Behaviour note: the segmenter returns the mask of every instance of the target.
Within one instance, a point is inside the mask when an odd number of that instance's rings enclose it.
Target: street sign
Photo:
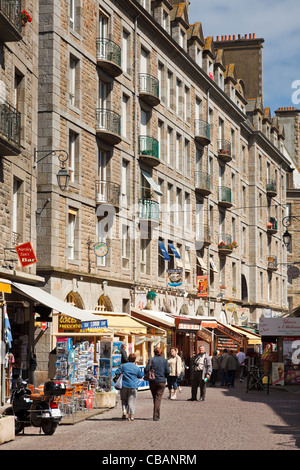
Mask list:
[[[295,279],[299,277],[300,272],[298,267],[294,266],[289,266],[287,270],[288,277],[292,279]]]
[[[30,242],[26,242],[26,243],[16,246],[15,248],[20,261],[22,267],[25,267],[32,264],[37,262],[37,260],[34,251]]]

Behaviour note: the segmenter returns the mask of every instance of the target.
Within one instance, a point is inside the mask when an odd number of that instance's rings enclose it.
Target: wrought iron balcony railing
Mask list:
[[[138,151],[140,158],[144,160],[153,165],[157,165],[160,163],[159,158],[159,142],[154,138],[147,136],[139,136],[138,145]]]
[[[2,136],[4,140],[7,140],[9,144],[12,144],[17,147],[20,147],[21,125],[21,114],[13,107],[10,104],[0,101],[0,140]]]
[[[195,187],[200,193],[205,194],[210,194],[211,192],[211,177],[208,173],[200,171],[195,171]]]
[[[0,0],[0,42],[10,42],[17,41],[21,40],[22,36],[21,13],[21,0]]]
[[[203,145],[208,145],[210,142],[210,124],[203,120],[195,120],[195,138],[197,141]]]
[[[120,185],[114,182],[107,180],[96,180],[95,184],[96,198],[96,204],[108,204],[117,207],[119,206],[120,194]]]
[[[102,138],[110,143],[115,144],[121,142],[121,119],[120,115],[113,111],[105,109],[98,108],[96,111],[96,131],[101,134]]]
[[[101,67],[113,76],[117,76],[122,73],[121,64],[121,50],[120,46],[113,41],[105,38],[98,38],[96,41],[96,54],[97,62],[101,62]]]
[[[231,190],[232,189],[223,186],[219,186],[219,199],[218,197],[219,203],[220,203],[232,205]]]
[[[139,219],[141,220],[145,220],[159,222],[159,203],[150,199],[146,199],[142,198],[139,201]]]

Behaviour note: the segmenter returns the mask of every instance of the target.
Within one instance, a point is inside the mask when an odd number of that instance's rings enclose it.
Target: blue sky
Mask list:
[[[236,0],[190,0],[189,13],[189,20],[190,24],[200,21],[202,25],[204,36],[240,35],[255,33],[257,38],[264,38],[263,53],[264,107],[271,107],[272,117],[276,108],[294,106],[300,110],[300,0],[294,0]]]

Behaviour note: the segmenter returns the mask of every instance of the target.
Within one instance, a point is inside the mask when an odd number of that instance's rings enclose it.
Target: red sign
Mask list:
[[[30,242],[26,242],[26,243],[16,246],[15,248],[21,264],[23,268],[24,267],[30,265],[37,262],[37,260],[34,251]]]
[[[197,297],[207,297],[207,275],[202,275],[204,276],[197,276]]]

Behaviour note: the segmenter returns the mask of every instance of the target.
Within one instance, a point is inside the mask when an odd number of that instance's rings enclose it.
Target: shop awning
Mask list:
[[[162,255],[166,261],[170,261],[170,258],[168,253],[162,241],[159,240],[158,243],[159,247],[161,251]]]
[[[150,174],[144,170],[141,170],[141,172],[150,185],[153,189],[156,194],[160,196],[162,196],[163,195],[158,186],[154,181]]]
[[[259,344],[261,344],[261,340],[260,336],[253,333],[245,329],[240,327],[236,327],[232,325],[230,325],[230,327],[232,330],[237,332],[237,333],[245,335],[247,339],[247,343],[250,345]]]
[[[124,313],[124,314],[108,312],[106,316],[106,312],[103,312],[108,324],[108,328],[113,329],[115,333],[132,334],[147,334],[147,327],[143,324],[134,319],[129,315]]]
[[[18,291],[22,293],[33,300],[42,304],[52,309],[61,314],[71,317],[80,321],[94,321],[99,320],[99,316],[73,306],[57,298],[38,287],[19,283],[12,282],[12,287]]]
[[[171,243],[168,243],[168,245],[172,251],[175,257],[175,258],[180,259],[181,259],[180,255],[179,254],[175,248]]]
[[[141,310],[132,308],[131,311],[132,316],[138,319],[144,320],[152,324],[155,326],[157,325],[167,329],[174,328],[175,328],[175,319],[164,312],[159,311],[147,310]]]

